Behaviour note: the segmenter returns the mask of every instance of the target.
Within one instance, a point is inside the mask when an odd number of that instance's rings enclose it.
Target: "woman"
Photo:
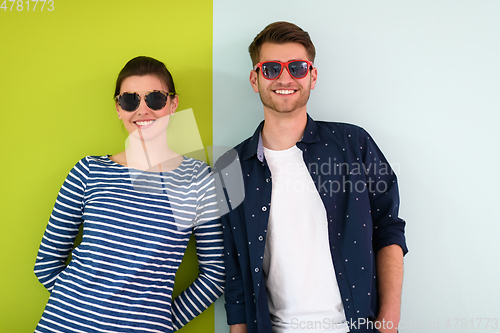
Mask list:
[[[111,156],[88,156],[79,161],[70,172],[61,188],[40,246],[34,271],[40,281],[52,293],[35,332],[171,332],[178,329],[204,310],[222,294],[224,279],[222,233],[217,209],[214,180],[207,165],[200,161],[178,155],[168,148],[166,130],[169,118],[176,111],[178,100],[172,78],[163,63],[148,57],[137,57],[128,62],[118,76],[115,94],[116,110],[129,134],[128,146],[125,151]],[[172,293],[176,272],[182,260],[191,232],[195,235],[200,274],[190,287],[172,301]],[[72,252],[74,240],[82,223],[83,227],[82,242]],[[66,267],[66,261],[71,251],[73,257]]]

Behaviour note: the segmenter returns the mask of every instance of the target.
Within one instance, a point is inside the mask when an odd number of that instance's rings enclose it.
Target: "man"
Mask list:
[[[231,332],[396,332],[400,316],[400,305],[403,271],[403,256],[407,251],[404,234],[405,222],[398,218],[399,194],[395,175],[377,146],[364,130],[354,125],[313,121],[307,114],[307,100],[317,81],[317,69],[313,66],[315,49],[307,32],[292,23],[276,22],[268,26],[256,36],[249,48],[254,67],[250,74],[250,82],[255,92],[259,93],[263,105],[265,121],[260,124],[253,136],[236,147],[241,165],[245,188],[245,201],[223,217],[226,271],[226,310]]]

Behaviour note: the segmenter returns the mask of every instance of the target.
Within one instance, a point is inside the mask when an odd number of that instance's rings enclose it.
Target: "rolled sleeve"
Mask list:
[[[221,217],[223,227],[224,255],[226,273],[225,294],[225,306],[227,314],[227,321],[228,325],[246,323],[246,317],[244,285],[240,266],[239,262],[237,249],[235,243],[235,239],[231,229],[230,216],[234,212],[232,212]]]
[[[408,252],[405,236],[405,221],[398,217],[400,203],[397,177],[390,165],[374,141],[365,130],[360,129],[362,132],[360,136],[365,141],[361,144],[368,148],[364,150],[363,162],[367,171],[367,180],[370,192],[370,204],[374,228],[373,235],[373,247],[375,252],[386,246],[397,244],[402,248],[404,255]]]

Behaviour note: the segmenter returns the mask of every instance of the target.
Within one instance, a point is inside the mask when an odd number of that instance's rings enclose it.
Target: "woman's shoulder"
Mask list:
[[[196,173],[204,172],[206,170],[210,170],[210,166],[205,162],[194,158],[184,156],[183,160],[180,166],[181,167],[185,170],[191,170],[195,172]]]
[[[199,180],[205,178],[210,175],[212,170],[208,164],[200,160],[189,157],[184,156],[184,158],[180,166],[176,170],[183,175],[189,177],[193,181]]]
[[[110,161],[107,155],[103,156],[89,156],[84,157],[77,161],[75,165],[70,170],[67,177],[75,179],[76,178],[85,183],[92,174],[97,174],[102,170],[114,162]]]
[[[93,164],[95,163],[103,165],[108,165],[117,164],[109,158],[112,155],[104,155],[100,156],[94,155],[89,155],[82,158],[81,161],[85,161],[85,163]]]
[[[109,157],[110,155],[97,156],[95,155],[89,155],[82,158],[76,163],[74,168],[80,169],[84,169],[88,172],[92,169],[96,168],[103,169],[103,168],[116,167],[117,163],[113,162]]]

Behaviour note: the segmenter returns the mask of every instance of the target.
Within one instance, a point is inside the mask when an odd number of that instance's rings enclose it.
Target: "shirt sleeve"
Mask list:
[[[224,247],[226,274],[225,297],[225,306],[227,317],[227,323],[230,325],[246,323],[246,316],[244,286],[241,269],[238,258],[238,254],[231,226],[231,219],[243,218],[241,205],[234,210],[222,216],[222,220],[224,239]]]
[[[68,174],[59,192],[52,212],[41,242],[35,263],[34,272],[40,282],[51,292],[56,280],[59,275],[66,267],[66,262],[73,248],[75,239],[79,232],[79,228],[83,221],[83,210],[84,206],[83,201],[89,172],[88,161],[86,157],[77,163]]]
[[[197,186],[198,195],[196,213],[193,230],[196,242],[196,247],[200,274],[196,280],[184,291],[180,295],[174,299],[172,306],[172,321],[175,330],[178,330],[203,311],[219,297],[221,296],[224,290],[225,275],[224,268],[223,251],[222,228],[216,199],[215,182],[214,178],[209,166],[203,163],[197,173]]]
[[[367,132],[361,129],[360,137],[362,141],[361,146],[367,148],[363,150],[363,162],[365,166],[368,191],[369,189],[371,211],[374,228],[373,235],[373,247],[375,252],[386,246],[394,244],[400,245],[405,255],[408,251],[404,233],[406,222],[398,217],[399,209],[399,195],[398,184],[396,175],[386,159],[376,144]]]

